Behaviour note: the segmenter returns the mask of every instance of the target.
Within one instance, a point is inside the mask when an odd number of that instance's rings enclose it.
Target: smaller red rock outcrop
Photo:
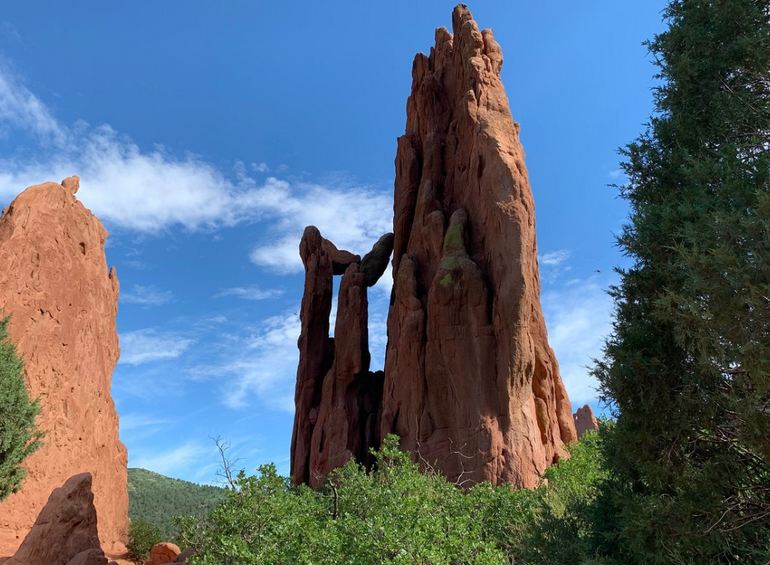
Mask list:
[[[573,416],[574,421],[578,436],[580,439],[588,431],[597,431],[599,428],[599,423],[590,406],[586,404],[576,412]]]
[[[301,309],[301,334],[298,342],[300,357],[295,394],[296,409],[291,451],[291,478],[296,483],[321,484],[328,472],[353,458],[365,464],[369,461],[369,450],[378,446],[378,418],[383,382],[383,372],[371,372],[368,342],[368,304],[367,289],[375,284],[385,271],[392,251],[393,234],[385,234],[363,258],[340,249],[324,238],[316,227],[310,226],[305,229],[300,245],[300,253],[305,269],[305,287]],[[333,275],[343,275],[340,283],[334,337],[329,336],[333,285]]]
[[[108,561],[101,549],[97,529],[97,519],[96,510],[93,503],[92,478],[90,473],[82,473],[69,478],[63,486],[54,490],[30,531],[13,557],[3,565],[107,565]]]
[[[172,543],[166,542],[161,542],[152,547],[149,553],[149,560],[143,565],[166,565],[175,562],[182,552],[178,546]]]

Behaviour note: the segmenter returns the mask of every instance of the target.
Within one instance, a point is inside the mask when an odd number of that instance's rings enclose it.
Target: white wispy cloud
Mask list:
[[[121,432],[124,432],[136,430],[143,428],[162,426],[169,423],[169,419],[144,414],[130,413],[128,414],[120,414],[120,428]]]
[[[260,183],[248,175],[249,168],[238,162],[228,174],[195,155],[176,155],[162,147],[144,149],[106,124],[96,127],[83,123],[68,126],[57,120],[43,102],[9,71],[0,68],[0,128],[31,133],[38,146],[17,156],[0,160],[0,199],[10,199],[26,186],[78,174],[81,178],[79,197],[98,217],[113,225],[141,232],[157,233],[176,225],[191,230],[216,228],[254,220],[270,223],[269,240],[258,242],[251,255],[253,263],[283,272],[301,271],[298,247],[303,227],[313,224],[338,245],[357,253],[365,253],[379,236],[391,229],[391,202],[387,195],[368,186],[351,186],[341,181],[329,186],[316,183],[288,182],[271,176]],[[268,172],[267,164],[255,163],[250,170],[260,173]]]
[[[305,226],[314,225],[319,228],[323,236],[335,243],[338,247],[363,256],[380,236],[392,230],[392,202],[389,194],[366,187],[352,187],[332,189],[317,184],[301,183],[298,191],[291,192],[288,184],[283,186],[275,185],[273,194],[262,193],[262,209],[273,221],[273,231],[269,242],[259,243],[251,253],[251,259],[255,264],[268,267],[281,272],[302,272],[302,265],[298,252],[299,242]]]
[[[0,122],[7,128],[20,129],[34,134],[42,140],[57,144],[63,143],[65,138],[65,132],[44,104],[32,93],[20,84],[11,71],[4,67],[0,67]]]
[[[145,285],[137,284],[132,286],[130,291],[121,291],[120,296],[121,301],[128,304],[134,304],[142,306],[156,306],[165,304],[171,302],[175,295],[170,291],[160,289],[152,285]]]
[[[571,254],[569,250],[562,249],[551,252],[545,253],[539,256],[539,262],[541,266],[555,267],[561,265],[567,261]]]
[[[274,316],[262,321],[258,330],[252,333],[232,337],[222,362],[198,366],[190,373],[195,379],[215,379],[220,381],[223,395],[222,401],[226,406],[234,409],[247,406],[254,397],[273,408],[290,412],[294,409],[293,399],[298,357],[297,342],[300,332],[300,322],[297,313],[287,313],[280,316]]]
[[[598,395],[596,381],[590,374],[589,367],[593,365],[593,359],[601,357],[605,338],[611,333],[613,304],[603,285],[596,279],[592,278],[585,280],[573,280],[543,294],[542,299],[543,308],[548,330],[549,341],[555,352],[560,366],[561,374],[571,400],[575,405],[595,401]]]
[[[215,298],[226,297],[232,297],[254,301],[266,300],[280,296],[285,292],[281,289],[263,289],[255,285],[249,285],[251,286],[233,287],[224,289],[215,294]]]
[[[186,351],[193,342],[193,340],[183,336],[166,332],[162,332],[152,329],[141,329],[120,334],[121,355],[119,363],[131,365],[135,365],[178,358]]]
[[[195,464],[208,461],[216,461],[216,454],[214,445],[204,444],[198,441],[190,440],[174,448],[151,451],[146,450],[130,453],[130,466],[142,468],[166,475],[174,476],[185,473]]]

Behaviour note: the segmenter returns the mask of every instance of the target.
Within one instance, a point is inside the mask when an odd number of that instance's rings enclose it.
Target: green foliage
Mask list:
[[[129,559],[135,563],[142,563],[148,556],[150,549],[156,544],[164,540],[160,530],[158,527],[142,519],[137,519],[130,522],[127,547]]]
[[[180,545],[198,549],[193,565],[247,565],[260,563],[337,564],[481,564],[590,562],[593,557],[590,524],[598,486],[607,476],[602,468],[601,441],[597,434],[590,434],[571,448],[572,457],[547,471],[547,484],[533,491],[483,484],[464,491],[433,472],[422,472],[408,455],[398,450],[398,439],[389,435],[381,449],[374,453],[376,464],[371,472],[352,462],[334,472],[323,489],[316,491],[304,486],[294,487],[270,465],[260,467],[258,476],[246,476],[242,471],[225,501],[204,520],[186,519],[181,522]]]
[[[606,357],[595,370],[605,399],[617,406],[617,425],[606,438],[607,458],[613,472],[596,511],[608,517],[597,536],[606,551],[620,555],[629,563],[767,562],[770,556],[770,222],[770,3],[766,0],[673,0],[666,11],[669,28],[649,44],[660,70],[655,113],[646,133],[625,149],[627,182],[620,190],[631,206],[631,218],[618,242],[634,262],[613,292],[617,308],[614,334],[606,345]]]
[[[38,402],[30,399],[25,385],[23,363],[8,335],[7,328],[8,318],[0,319],[0,500],[19,490],[26,473],[21,465],[24,459],[39,448],[41,444],[42,434],[35,426],[35,419],[39,412]]]
[[[154,524],[158,529],[164,541],[173,541],[178,533],[173,518],[180,516],[204,517],[224,499],[226,490],[214,486],[197,484],[167,477],[144,469],[130,468],[128,472],[129,516],[132,521],[140,521]]]

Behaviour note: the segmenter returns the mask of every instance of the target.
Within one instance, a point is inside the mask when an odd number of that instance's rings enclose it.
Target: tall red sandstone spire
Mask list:
[[[398,141],[394,203],[394,234],[376,255],[393,250],[394,286],[388,320],[388,341],[384,380],[367,370],[366,289],[359,278],[358,257],[350,254],[335,263],[336,248],[310,227],[300,245],[306,270],[294,440],[292,444],[292,479],[318,485],[326,473],[352,456],[365,463],[366,448],[376,446],[387,433],[399,434],[402,448],[455,481],[465,485],[485,480],[534,487],[545,468],[566,454],[565,444],[576,439],[575,425],[553,351],[549,346],[540,301],[534,207],[523,152],[500,77],[503,55],[490,30],[480,31],[467,8],[461,4],[453,11],[453,35],[441,27],[429,56],[418,54],[414,62],[412,92],[408,100],[406,133]],[[343,274],[336,327],[350,330],[343,338],[328,338],[333,274]]]
[[[523,486],[535,486],[542,471],[565,453],[564,445],[576,438],[570,405],[547,334],[541,309],[534,206],[523,151],[500,76],[502,53],[490,30],[480,31],[466,6],[458,4],[453,13],[453,34],[440,27],[429,56],[418,54],[414,60],[412,92],[408,100],[406,133],[398,141],[395,188],[394,301],[389,314],[385,385],[380,434],[394,432],[401,436],[402,447],[437,465],[451,480],[506,482]]]
[[[25,365],[25,378],[32,397],[39,398],[42,410],[36,424],[45,432],[44,446],[24,463],[29,472],[20,492],[0,503],[0,556],[12,554],[30,529],[52,491],[76,473],[89,472],[93,475],[94,503],[97,511],[99,538],[107,551],[119,550],[126,537],[128,504],[126,451],[118,436],[118,417],[110,394],[113,371],[119,354],[116,320],[119,285],[115,271],[108,269],[104,249],[107,232],[99,221],[77,200],[78,178],[72,177],[59,184],[51,182],[28,188],[3,211],[0,223],[0,310],[10,317],[9,332]]]

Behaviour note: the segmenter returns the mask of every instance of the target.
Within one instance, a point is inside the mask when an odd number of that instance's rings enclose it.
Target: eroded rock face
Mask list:
[[[367,288],[375,283],[384,271],[391,251],[392,234],[384,235],[362,261],[358,255],[338,250],[335,245],[323,238],[317,228],[310,226],[305,230],[299,250],[305,267],[305,287],[300,314],[302,327],[299,341],[300,357],[295,394],[296,409],[291,451],[291,475],[294,482],[319,486],[331,470],[343,464],[352,457],[363,462],[367,462],[370,448],[378,446],[378,415],[383,379],[382,372],[370,373],[370,355],[368,347],[368,307]],[[343,272],[339,292],[334,338],[329,337],[333,275]]]
[[[18,550],[5,565],[107,565],[107,560],[101,549],[97,529],[97,515],[93,502],[94,496],[91,490],[92,480],[90,473],[83,473],[71,477],[63,485],[52,492],[46,504]]]
[[[0,312],[11,316],[9,331],[25,364],[27,385],[32,397],[40,398],[41,412],[36,423],[46,433],[43,447],[25,462],[28,474],[21,491],[0,503],[0,555],[12,555],[32,526],[52,490],[73,475],[86,471],[93,474],[94,503],[98,514],[99,535],[105,550],[120,552],[126,535],[128,510],[126,452],[118,437],[118,418],[110,395],[112,375],[119,353],[116,325],[118,282],[115,271],[108,269],[104,251],[106,231],[98,220],[74,197],[79,183],[76,176],[59,183],[47,183],[28,188],[13,201],[0,218]]]
[[[580,438],[588,431],[597,431],[599,428],[599,423],[590,406],[586,404],[578,410],[573,416],[578,438]]]
[[[565,444],[576,438],[569,401],[548,341],[541,308],[534,207],[523,152],[500,77],[502,53],[490,30],[480,31],[467,8],[461,4],[453,11],[453,35],[443,28],[436,31],[436,43],[429,56],[418,54],[414,60],[412,92],[408,100],[406,134],[398,140],[395,183],[394,302],[389,314],[381,435],[392,432],[400,435],[403,448],[415,452],[454,481],[465,484],[486,480],[535,487],[545,468],[566,454]]]
[[[485,480],[536,487],[545,468],[567,454],[565,444],[577,438],[570,405],[546,331],[540,300],[534,208],[523,152],[500,77],[503,55],[490,30],[480,31],[466,7],[460,4],[453,12],[453,35],[443,28],[436,31],[436,43],[429,56],[418,54],[414,61],[412,91],[407,104],[406,133],[397,142],[393,237],[382,238],[359,266],[350,261],[341,284],[335,342],[328,338],[332,285],[332,259],[317,231],[306,231],[301,247],[306,274],[292,461],[294,482],[319,483],[312,473],[322,475],[351,457],[365,463],[363,446],[376,447],[387,433],[399,434],[402,447],[458,484],[468,485]],[[371,381],[362,381],[368,366],[365,289],[381,275],[392,247],[394,284],[388,320],[388,339],[383,388],[360,402]]]

